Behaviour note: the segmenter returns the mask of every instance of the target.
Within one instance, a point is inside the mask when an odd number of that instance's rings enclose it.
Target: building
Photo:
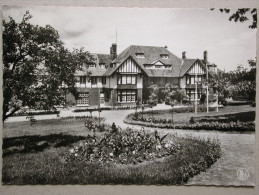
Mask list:
[[[77,90],[79,92],[79,98],[77,99],[71,94],[67,94],[67,102],[77,106],[94,106],[98,105],[103,106],[112,106],[135,105],[137,100],[145,101],[147,98],[146,90],[151,83],[155,84],[162,90],[166,83],[171,83],[175,89],[184,89],[184,90],[190,101],[194,101],[196,92],[197,92],[199,100],[202,92],[206,93],[205,86],[202,84],[204,79],[206,79],[206,67],[208,67],[209,74],[217,72],[217,66],[208,62],[207,51],[204,51],[204,59],[188,59],[185,52],[182,53],[182,58],[180,58],[171,53],[166,46],[164,47],[142,46],[132,45],[127,48],[117,56],[117,45],[113,43],[110,49],[110,54],[92,54],[96,60],[95,59],[95,64],[89,66],[89,68],[84,67],[82,71],[76,72],[75,76],[77,81],[76,86]],[[212,94],[213,90],[210,90],[210,94]],[[158,99],[163,99],[162,95]]]

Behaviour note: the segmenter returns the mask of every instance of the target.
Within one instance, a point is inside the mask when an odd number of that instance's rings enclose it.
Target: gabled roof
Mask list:
[[[182,60],[173,54],[164,47],[144,46],[132,45],[127,48],[121,53],[118,56],[112,63],[114,63],[115,67],[111,69],[108,69],[106,73],[105,72],[105,76],[110,76],[118,67],[121,64],[127,59],[130,57],[134,60],[147,75],[151,77],[167,76],[170,77],[178,76],[180,72],[181,62]],[[147,69],[143,66],[146,64],[152,64],[156,61],[159,61],[164,64],[167,65],[172,65],[172,69],[159,70],[155,70]],[[140,58],[136,57],[136,53],[143,53],[145,57],[144,58]],[[167,59],[161,58],[161,54],[166,54],[170,57]]]
[[[102,68],[98,65],[101,63],[103,63],[108,66],[111,62],[112,61],[110,55],[108,54],[91,54],[95,60],[96,67],[91,67],[87,68],[86,64],[84,64],[81,71],[76,71],[76,74],[74,75],[80,76],[84,76],[89,70],[92,73],[91,76],[103,76],[104,74],[107,70],[106,68]]]
[[[122,64],[129,58],[130,58],[144,71],[147,75],[147,71],[144,67],[144,66],[137,63],[133,56],[128,56],[128,57],[124,59],[121,63],[114,63],[114,62],[113,60],[114,65],[113,68],[108,68],[104,75],[105,76],[109,76],[117,70],[121,64]]]
[[[191,67],[198,59],[184,59],[183,62],[183,64],[182,64],[179,76],[182,77],[185,75],[185,74]]]
[[[118,56],[113,62],[114,63],[120,63],[130,56],[132,56],[137,63],[141,65],[147,64],[151,64],[155,61],[160,61],[164,64],[171,65],[178,65],[181,63],[181,59],[176,56],[169,51],[164,47],[146,46],[132,45],[127,48],[120,54]],[[136,53],[144,53],[145,58],[138,58],[136,57]],[[165,59],[161,57],[161,54],[166,54],[170,57],[167,59]]]
[[[205,64],[203,59],[182,59],[176,56],[169,51],[164,47],[147,46],[131,45],[118,55],[116,59],[112,60],[111,55],[107,54],[92,54],[96,60],[96,68],[89,68],[83,67],[83,71],[77,71],[76,75],[85,75],[87,71],[91,71],[93,76],[110,76],[116,71],[119,66],[129,58],[131,58],[143,71],[147,76],[152,77],[183,77],[196,61],[199,61],[201,65],[206,69]],[[145,68],[145,65],[152,65],[156,62],[160,62],[166,65],[171,65],[171,68],[161,69],[149,69]],[[106,69],[99,66],[100,63],[104,63],[108,68]],[[144,54],[145,57],[136,57],[136,53]],[[162,58],[163,53],[164,54],[168,55],[168,58]],[[113,64],[113,68],[109,68],[111,63]],[[213,63],[208,62],[209,65],[213,65]],[[208,72],[212,75],[214,74],[211,71]],[[222,71],[218,69],[219,72]]]
[[[96,54],[99,61],[99,64],[102,63],[106,64],[104,65],[109,65],[112,61],[111,55],[107,54]]]

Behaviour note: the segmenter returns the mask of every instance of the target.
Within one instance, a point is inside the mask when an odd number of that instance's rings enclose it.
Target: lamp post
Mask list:
[[[197,92],[198,94],[197,89],[197,82],[198,84],[197,79],[197,73],[195,69],[196,74],[195,72],[195,113],[197,113],[197,109],[198,99],[198,95]]]
[[[206,62],[205,61],[206,69],[206,75],[207,79],[206,77],[207,83],[207,88],[206,86],[207,90],[207,99],[206,97],[207,103],[207,113],[209,113],[209,95],[208,84],[209,86],[208,79],[208,67]]]
[[[217,100],[216,108],[216,112],[218,112],[218,78],[217,80],[217,95],[216,98],[217,96],[216,102]],[[218,77],[217,72],[217,66],[216,69],[216,74]]]

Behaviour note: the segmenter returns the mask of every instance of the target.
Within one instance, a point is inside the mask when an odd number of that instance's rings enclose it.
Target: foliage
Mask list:
[[[68,116],[66,117],[61,117],[62,121],[68,121],[79,120],[90,119],[99,120],[99,117],[93,116]],[[104,118],[100,118],[103,120],[104,120]]]
[[[213,75],[214,76],[209,77],[209,83],[210,87],[212,87],[215,92],[217,92],[220,97],[222,97],[227,98],[229,94],[229,88],[228,88],[230,84],[230,77],[229,73],[219,72],[218,73]]]
[[[204,93],[202,93],[200,99],[199,103],[201,104],[205,104],[206,98],[206,94]]]
[[[252,60],[248,60],[248,62],[250,66],[250,70],[246,69],[242,66],[238,66],[236,70],[229,73],[231,88],[231,94],[233,97],[237,96],[241,96],[246,97],[247,100],[253,101],[255,100],[256,90],[256,61]]]
[[[71,148],[70,144],[79,145],[78,141],[86,138],[79,136],[57,134],[46,136],[38,136],[35,141],[35,136],[28,138],[29,137],[7,138],[3,140],[3,153],[7,153],[12,148],[16,148],[23,145],[25,139],[29,146],[33,145],[36,150],[29,150],[25,152],[10,153],[3,156],[3,165],[2,182],[5,184],[53,184],[135,184],[139,185],[144,184],[154,184],[167,185],[184,184],[188,182],[188,179],[207,169],[220,158],[221,154],[220,143],[215,139],[204,139],[187,136],[184,138],[173,135],[168,135],[165,139],[170,139],[176,146],[180,144],[181,148],[180,152],[161,158],[134,165],[121,164],[117,165],[113,163],[105,164],[101,162],[96,163],[74,160],[67,162],[63,159],[65,154],[66,156]],[[38,148],[39,142],[46,146],[43,150]],[[151,137],[155,134],[151,132]]]
[[[237,131],[242,132],[251,131],[255,131],[255,123],[253,122],[216,122],[218,121],[210,122],[205,122],[185,123],[175,123],[170,119],[161,119],[147,118],[143,118],[136,120],[131,120],[128,118],[124,120],[125,123],[135,125],[139,125],[149,127],[161,128],[172,129],[194,130],[207,130],[228,131]]]
[[[28,10],[24,15],[22,20],[19,24],[12,18],[3,21],[3,62],[4,66],[3,73],[3,94],[4,98],[3,107],[3,114],[2,119],[4,120],[25,106],[32,108],[44,110],[48,110],[52,108],[56,105],[65,105],[65,92],[71,92],[76,96],[74,72],[82,68],[82,63],[91,64],[92,62],[92,58],[88,52],[84,52],[83,49],[78,50],[74,49],[71,53],[69,50],[65,49],[57,31],[49,25],[43,27],[31,24],[30,20],[32,17]]]
[[[176,103],[182,104],[183,101],[186,96],[184,89],[179,89],[179,87],[171,84],[172,83],[167,83],[165,86],[165,90],[164,88],[163,92],[165,95],[165,104],[167,105],[171,105],[172,103],[173,101],[173,103],[178,102]]]
[[[158,102],[157,98],[157,94],[159,89],[157,85],[152,83],[151,84],[149,87],[150,91],[150,94],[148,98],[148,102],[147,102],[148,104],[151,108],[157,105],[157,100]]]
[[[61,111],[53,110],[45,110],[47,111],[42,111],[28,112],[20,112],[14,113],[13,117],[14,116],[20,116],[35,115],[44,115],[55,114],[59,114],[60,112]]]
[[[88,136],[85,141],[80,143],[79,146],[76,146],[70,150],[67,161],[80,161],[96,163],[100,163],[131,164],[142,163],[140,162],[154,160],[155,158],[159,158],[175,154],[180,151],[181,146],[169,141],[169,142],[164,141],[167,135],[160,136],[156,130],[153,135],[149,133],[143,129],[140,131],[134,131],[131,129],[121,130],[113,123],[111,130],[107,133],[101,138],[99,138],[96,136]]]
[[[236,22],[240,22],[242,23],[249,20],[249,11],[252,17],[252,24],[248,26],[250,27],[248,28],[256,29],[257,27],[257,10],[256,8],[250,9],[252,8],[243,8],[241,9],[237,9],[237,11],[233,12],[229,18],[230,21],[234,20]],[[226,9],[226,8],[224,9],[219,9],[220,11],[228,14],[230,13],[230,9]],[[210,9],[213,10],[214,10],[214,8]]]

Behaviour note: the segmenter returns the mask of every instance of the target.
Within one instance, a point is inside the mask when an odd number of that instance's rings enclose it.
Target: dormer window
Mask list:
[[[169,55],[167,54],[160,54],[161,58],[164,59],[169,59]]]
[[[100,68],[105,68],[105,63],[99,63]]]
[[[139,58],[145,58],[144,53],[136,53],[136,57]]]

